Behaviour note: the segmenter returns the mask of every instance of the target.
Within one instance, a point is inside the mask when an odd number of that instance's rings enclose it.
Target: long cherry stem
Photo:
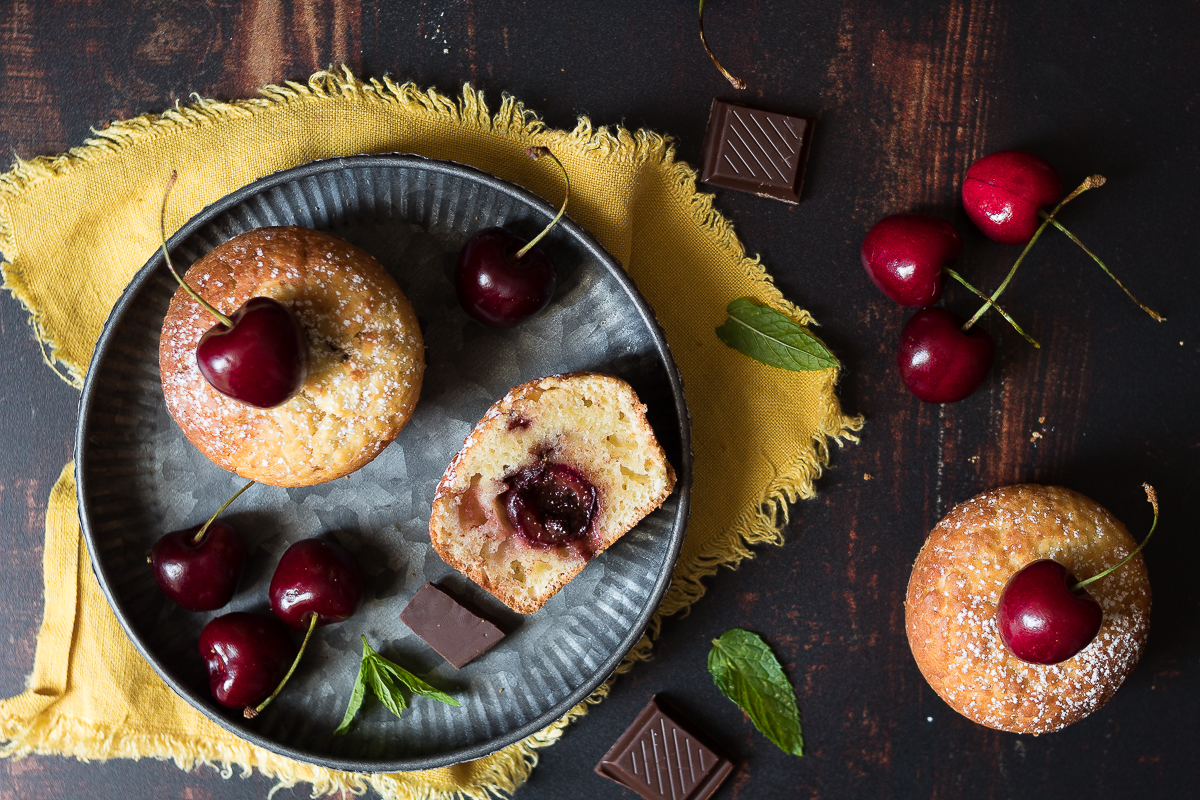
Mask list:
[[[562,172],[566,187],[562,205],[558,213],[541,232],[516,253],[516,260],[523,258],[558,222],[565,212],[570,194],[570,182],[569,175],[559,159],[547,147],[541,146],[529,147],[526,153],[530,158],[536,160],[544,156],[548,156],[552,159]]]
[[[304,653],[310,638],[318,623],[319,615],[313,611],[310,618],[309,626],[301,646],[288,671],[271,695],[255,707],[246,707],[243,712],[243,716],[247,719],[254,719],[280,693],[296,669]]]
[[[1091,175],[1084,182],[1060,202],[1045,218],[1043,222],[1037,229],[1001,284],[985,303],[963,327],[964,331],[968,330],[988,309],[994,305],[995,301],[1006,288],[1026,256],[1042,233],[1062,207],[1074,199],[1083,192],[1103,185],[1106,179],[1100,175]]]
[[[188,295],[214,316],[227,328],[233,328],[233,323],[230,318],[223,314],[205,300],[186,283],[176,270],[170,258],[166,242],[165,225],[165,216],[168,198],[172,188],[177,179],[177,171],[173,170],[164,190],[162,205],[160,213],[160,241],[165,261],[171,274]]]
[[[218,516],[223,512],[243,493],[252,486],[255,485],[255,481],[250,481],[240,489],[221,506],[201,527],[193,538],[192,544],[199,544],[208,529]]]
[[[1079,240],[1076,236],[1054,219],[1048,219],[1045,212],[1040,212],[1043,218],[1065,235],[1095,261],[1112,280],[1121,288],[1132,301],[1155,320],[1163,323],[1166,319],[1139,301],[1130,291],[1111,271],[1100,258]]]
[[[742,80],[734,76],[724,68],[718,60],[706,41],[704,30],[703,16],[704,12],[705,0],[700,0],[699,5],[699,29],[701,41],[707,53],[714,64],[723,75],[735,89],[742,90],[746,89],[746,83]]]
[[[1143,541],[1128,555],[1117,564],[1092,577],[1079,582],[1070,590],[1074,592],[1116,571],[1126,564],[1143,549],[1150,539],[1157,525],[1159,514],[1159,510],[1156,492],[1150,484],[1144,482],[1143,487],[1146,493],[1148,502],[1152,505],[1153,513],[1153,521],[1150,529]]]
[[[990,303],[993,308],[1022,336],[1032,345],[1036,348],[1040,348],[1040,344],[1023,330],[1008,313],[1003,310],[999,305],[991,302],[988,297],[979,290],[967,282],[962,276],[952,269],[943,266],[943,271],[977,296]]]

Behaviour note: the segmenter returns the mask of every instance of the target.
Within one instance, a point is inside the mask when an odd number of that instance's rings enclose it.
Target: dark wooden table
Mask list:
[[[83,141],[91,125],[165,108],[192,93],[232,99],[341,61],[367,77],[388,74],[453,93],[470,80],[496,104],[504,90],[522,98],[553,126],[571,127],[577,115],[671,134],[683,159],[698,164],[709,105],[715,96],[816,116],[820,119],[803,202],[798,208],[743,194],[717,193],[750,252],[760,252],[785,294],[817,315],[823,336],[847,366],[838,392],[846,409],[867,416],[861,444],[836,451],[817,498],[794,507],[785,548],[766,548],[737,571],[721,571],[691,615],[667,622],[653,661],[619,681],[610,698],[548,750],[520,798],[633,797],[590,769],[653,692],[667,692],[741,760],[740,769],[717,797],[1128,797],[1192,795],[1200,775],[1200,640],[1197,636],[1200,494],[1200,305],[1196,189],[1200,182],[1200,6],[1194,3],[1057,2],[710,2],[706,20],[710,42],[751,88],[734,92],[710,65],[697,39],[695,1],[393,3],[141,0],[120,11],[104,2],[9,0],[0,9],[0,151],[25,157],[60,152]],[[902,602],[911,563],[929,528],[956,503],[986,488],[1023,480],[1066,484],[1100,500],[1140,536],[1150,521],[1139,483],[1155,483],[1163,503],[1162,528],[1146,555],[1156,599],[1149,647],[1136,671],[1108,707],[1063,732],[1038,738],[995,732],[962,719],[935,696],[914,666],[904,635]],[[967,240],[960,268],[980,285],[995,287],[1017,252],[979,236],[961,211],[957,191],[968,164],[988,151],[1027,148],[1051,160],[1071,187],[1095,171],[1111,180],[1064,211],[1064,222],[1097,250],[1140,297],[1170,319],[1160,326],[1143,315],[1064,236],[1048,234],[1006,295],[1005,305],[1045,345],[1035,352],[992,314],[983,323],[997,341],[998,361],[984,390],[955,406],[925,406],[903,390],[893,360],[904,313],[868,284],[857,251],[869,225],[884,214],[918,209],[951,219]],[[78,394],[46,370],[20,304],[7,294],[0,301],[0,542],[9,564],[0,587],[0,695],[19,694],[31,665],[42,611],[41,555],[46,495],[71,452]],[[211,768],[185,773],[164,762],[86,764],[58,757],[0,760],[0,797],[264,797],[272,785],[266,778],[223,780]],[[773,644],[798,691],[809,752],[803,760],[781,754],[717,693],[704,669],[709,640],[735,625],[759,631]],[[968,314],[975,304],[962,290],[949,289],[947,305]],[[279,796],[308,797],[304,786]]]

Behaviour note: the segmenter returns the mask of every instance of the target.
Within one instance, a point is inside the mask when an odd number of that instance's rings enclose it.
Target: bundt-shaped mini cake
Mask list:
[[[450,463],[437,488],[429,522],[433,548],[445,560],[517,612],[535,612],[588,564],[589,560],[606,549],[670,496],[676,476],[646,419],[644,407],[629,384],[617,378],[596,373],[574,373],[537,379],[515,387],[488,410]]]
[[[207,382],[197,365],[196,346],[216,320],[180,288],[170,302],[160,337],[160,370],[166,406],[190,442],[218,465],[257,482],[279,486],[306,486],[339,478],[367,464],[399,434],[413,413],[422,382],[425,350],[416,315],[395,281],[371,255],[332,234],[299,227],[257,228],[223,243],[192,265],[184,277],[191,287],[223,313],[231,314],[252,297],[270,297],[287,307],[298,321],[307,343],[307,376],[299,391],[277,407],[259,408],[223,395]]]

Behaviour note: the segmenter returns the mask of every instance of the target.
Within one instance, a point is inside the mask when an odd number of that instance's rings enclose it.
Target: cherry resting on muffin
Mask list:
[[[169,271],[188,295],[217,319],[218,323],[201,337],[196,350],[198,368],[205,379],[219,392],[238,401],[261,408],[269,408],[282,404],[297,392],[303,384],[307,370],[307,342],[304,333],[289,309],[270,297],[251,297],[230,316],[223,314],[191,288],[173,267],[166,244],[165,225],[166,203],[178,173],[173,171],[165,190],[160,218],[161,246]]]
[[[1085,648],[1098,635],[1103,619],[1103,608],[1083,587],[1110,574],[1128,563],[1148,542],[1157,524],[1158,510],[1156,494],[1150,484],[1143,484],[1154,511],[1154,520],[1149,532],[1141,544],[1117,564],[1084,581],[1078,581],[1064,565],[1051,559],[1042,559],[1028,564],[1012,576],[1001,593],[997,608],[997,622],[1001,638],[1010,651],[1018,658],[1029,663],[1051,665],[1070,659]]]
[[[278,621],[266,615],[241,612],[235,612],[212,619],[203,629],[199,643],[199,652],[206,665],[212,695],[222,705],[233,708],[254,706],[268,696],[292,662],[296,649],[290,637]]]
[[[455,275],[457,297],[462,308],[477,321],[493,327],[511,327],[542,310],[549,302],[556,286],[556,270],[549,257],[535,246],[554,227],[564,214],[570,194],[569,176],[558,158],[545,147],[530,147],[526,153],[533,160],[548,155],[562,171],[566,185],[563,203],[557,215],[532,241],[527,241],[503,228],[493,227],[480,230],[468,239],[459,254]]]
[[[322,539],[310,538],[294,543],[282,556],[271,580],[269,591],[270,605],[275,616],[294,630],[307,632],[290,668],[270,696],[255,705],[248,703],[243,713],[246,718],[253,718],[266,707],[283,688],[301,659],[314,629],[318,626],[345,621],[357,611],[363,599],[363,578],[358,563],[340,545]]]
[[[597,507],[597,492],[595,486],[577,470],[567,465],[539,459],[537,463],[520,471],[507,479],[508,490],[500,496],[500,500],[517,535],[531,545],[544,548],[566,545],[588,560],[594,554],[580,543],[590,531]]]
[[[234,595],[245,562],[245,544],[233,526],[215,520],[225,509],[255,482],[251,481],[240,489],[203,524],[165,534],[155,543],[149,558],[154,578],[161,591],[172,601],[189,611],[209,611],[224,607]]]

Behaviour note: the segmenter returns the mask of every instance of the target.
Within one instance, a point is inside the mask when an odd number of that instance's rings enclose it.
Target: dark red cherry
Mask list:
[[[511,477],[506,481],[509,488],[500,498],[517,535],[532,544],[544,547],[554,547],[575,542],[588,534],[596,511],[597,493],[594,485],[577,470],[564,464],[541,461]]]
[[[937,217],[918,214],[897,214],[883,218],[872,227],[865,238],[861,251],[862,262],[872,282],[892,300],[904,306],[923,307],[936,303],[942,295],[944,278],[942,268],[961,254],[963,245],[961,237],[951,224]]]
[[[1084,589],[1077,593],[1070,590],[1078,581],[1063,564],[1044,558],[1029,564],[1013,575],[1001,593],[997,610],[997,621],[1001,638],[1010,651],[1020,659],[1030,663],[1048,665],[1065,661],[1083,650],[1098,634],[1103,620],[1103,611],[1098,602]]]
[[[209,611],[224,607],[234,595],[245,563],[245,546],[242,538],[233,527],[223,522],[216,521],[211,523],[197,542],[196,537],[202,525],[171,532],[161,537],[155,544],[151,552],[151,564],[155,581],[166,596],[181,607],[191,611]]]
[[[1039,210],[1061,199],[1063,189],[1061,179],[1047,160],[1026,152],[1011,150],[992,153],[974,162],[968,171],[962,187],[964,209],[969,217],[984,234],[995,241],[1008,244],[1024,244],[1030,240],[1040,224]]]
[[[222,705],[232,708],[240,708],[257,704],[269,696],[286,673],[296,653],[296,648],[286,630],[274,619],[265,615],[242,612],[235,612],[215,618],[204,627],[200,636],[199,651],[206,665],[212,695]]]
[[[342,547],[325,539],[311,538],[294,543],[282,556],[271,580],[269,591],[270,605],[276,616],[288,626],[299,631],[308,630],[311,615],[317,615],[317,626],[344,621],[354,614],[361,604],[364,595],[362,573],[355,559]]]
[[[905,385],[917,398],[930,403],[948,403],[964,399],[978,389],[988,374],[994,357],[994,346],[989,334],[978,328],[962,331],[964,320],[944,308],[934,307],[916,312],[903,327],[898,350],[898,369]]]
[[[529,242],[503,228],[495,227],[481,230],[469,238],[459,254],[455,277],[458,300],[463,309],[476,320],[494,327],[510,327],[539,312],[549,303],[556,285],[556,273],[553,263],[543,251],[535,247],[518,259],[517,253]]]
[[[282,404],[299,390],[305,380],[307,361],[307,344],[305,335],[292,313],[281,303],[269,297],[252,297],[231,315],[232,329],[219,322],[202,336],[196,350],[197,362],[202,375],[218,391],[236,400],[261,408],[268,408]]]

